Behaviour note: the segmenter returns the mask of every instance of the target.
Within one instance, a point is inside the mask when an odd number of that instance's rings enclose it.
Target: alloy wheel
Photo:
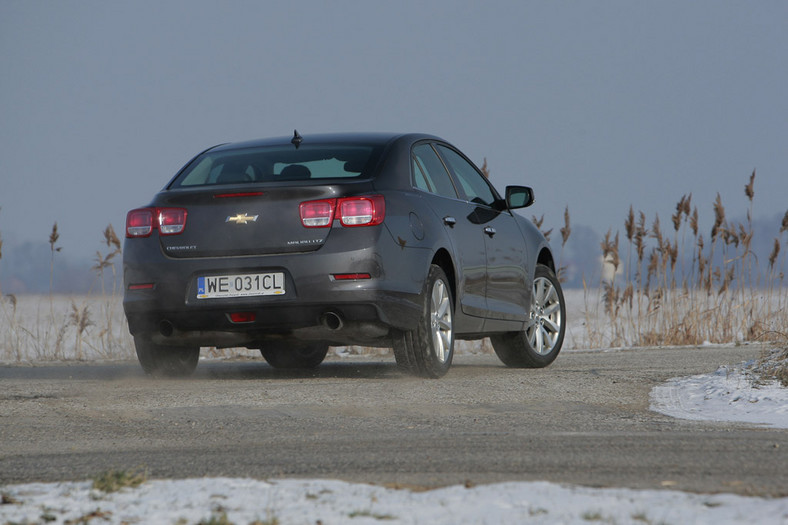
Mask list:
[[[452,337],[452,317],[449,293],[445,283],[440,279],[434,282],[432,290],[430,304],[430,326],[433,346],[436,356],[441,363],[445,363],[450,356],[450,348]]]
[[[526,328],[526,335],[533,351],[541,355],[546,355],[550,353],[557,343],[561,330],[562,321],[560,297],[551,281],[544,277],[537,277],[534,281],[531,308],[528,324]]]

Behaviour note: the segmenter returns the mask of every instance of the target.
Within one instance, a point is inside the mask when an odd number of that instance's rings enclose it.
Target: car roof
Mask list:
[[[418,140],[444,140],[432,135],[419,133],[357,132],[355,133],[323,133],[317,134],[299,133],[302,139],[302,144],[311,144],[384,145],[402,139],[408,142],[414,142]],[[240,142],[222,144],[209,149],[216,151],[240,149],[269,146],[290,145],[294,135],[284,136],[251,140]]]

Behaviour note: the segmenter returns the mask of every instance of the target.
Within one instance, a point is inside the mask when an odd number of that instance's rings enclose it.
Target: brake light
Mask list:
[[[304,202],[300,204],[300,215],[303,226],[311,228],[322,227],[330,227],[335,217],[339,219],[341,225],[346,227],[369,226],[381,224],[385,217],[385,201],[383,195],[374,195],[370,196],[348,197],[336,199],[328,199]]]
[[[128,212],[126,223],[126,237],[149,237],[154,229],[159,229],[161,235],[173,235],[181,233],[184,230],[187,216],[187,210],[182,208],[140,208]]]
[[[258,191],[256,192],[240,192],[228,193],[214,194],[214,198],[230,198],[251,197],[262,196],[265,192]]]
[[[385,216],[385,202],[383,196],[379,195],[370,196],[343,198],[338,201],[339,218],[342,225],[347,227],[362,226],[371,226],[381,224]]]
[[[329,227],[333,221],[334,211],[336,203],[335,199],[326,200],[310,201],[301,203],[299,207],[300,215],[302,223],[305,227],[311,228],[322,227]]]

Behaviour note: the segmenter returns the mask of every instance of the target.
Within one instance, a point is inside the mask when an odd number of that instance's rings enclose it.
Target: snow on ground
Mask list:
[[[778,428],[788,428],[788,388],[783,387],[776,381],[757,382],[745,372],[744,367],[736,368],[721,367],[714,373],[681,378],[675,378],[662,385],[655,387],[651,393],[651,410],[673,417],[692,420],[731,421],[766,425]]]
[[[92,490],[90,482],[18,485],[4,488],[6,500],[17,502],[0,505],[0,522],[33,523],[107,523],[188,524],[206,523],[265,524],[324,524],[351,523],[355,525],[391,523],[414,524],[593,523],[739,524],[743,523],[776,524],[788,522],[788,498],[770,500],[729,495],[700,495],[669,491],[639,491],[624,489],[594,489],[539,482],[494,484],[474,487],[455,486],[427,491],[406,490],[328,480],[299,480],[263,481],[244,479],[207,478],[176,481],[149,481],[136,488],[108,494]]]

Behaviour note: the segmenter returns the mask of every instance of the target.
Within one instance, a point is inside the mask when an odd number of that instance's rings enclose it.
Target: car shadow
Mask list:
[[[400,371],[394,362],[325,362],[315,369],[297,369],[289,370],[273,368],[262,360],[244,361],[225,360],[219,361],[201,361],[193,375],[187,378],[148,378],[136,361],[129,361],[106,363],[43,363],[19,365],[0,365],[0,380],[63,380],[86,381],[101,380],[110,381],[134,379],[149,379],[154,381],[248,380],[282,380],[305,379],[391,379],[409,376]]]
[[[41,363],[29,364],[9,364],[0,366],[0,380],[12,380],[16,379],[35,380],[116,380],[145,377],[143,372],[136,361],[124,361],[122,362],[101,363],[75,362]]]
[[[276,381],[284,381],[298,379],[364,379],[385,380],[420,379],[399,369],[393,359],[389,360],[368,360],[326,361],[314,369],[275,369],[261,359],[201,360],[193,375],[187,378],[152,378],[145,375],[137,361],[98,362],[68,362],[0,365],[0,380],[30,380],[117,381],[134,379],[157,381],[259,380]],[[502,368],[499,362],[459,362],[455,360],[448,375],[472,368]]]
[[[190,380],[213,380],[217,379],[232,380],[278,380],[311,379],[390,379],[408,376],[399,370],[394,362],[377,361],[373,362],[325,362],[315,369],[275,369],[263,361],[252,361],[246,362],[227,361],[223,362],[201,362]]]

